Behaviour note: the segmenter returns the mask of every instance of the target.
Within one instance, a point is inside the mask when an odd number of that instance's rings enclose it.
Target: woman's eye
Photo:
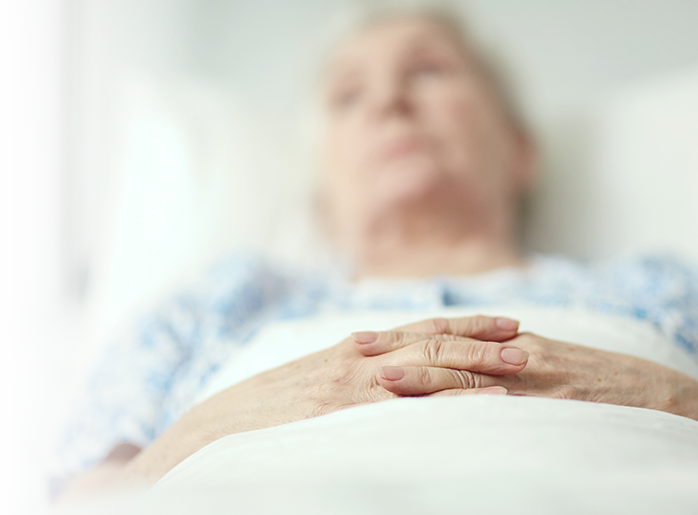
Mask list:
[[[434,61],[422,61],[411,66],[409,70],[409,75],[418,78],[425,78],[436,77],[445,74],[448,68],[441,63]]]
[[[418,74],[435,74],[441,71],[440,67],[432,63],[425,63],[427,64],[422,64],[416,67],[414,71]]]
[[[350,89],[342,90],[335,93],[331,96],[330,102],[333,108],[340,109],[347,109],[357,104],[360,98],[360,91],[356,88],[352,88]]]

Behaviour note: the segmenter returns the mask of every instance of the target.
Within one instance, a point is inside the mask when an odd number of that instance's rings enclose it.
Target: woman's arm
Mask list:
[[[140,448],[134,445],[124,443],[116,446],[101,463],[92,469],[74,479],[62,492],[58,500],[58,504],[67,504],[84,498],[95,492],[102,491],[117,482],[118,478],[122,473],[124,466],[132,459],[141,452]]]
[[[468,317],[456,319],[432,319],[382,334],[382,339],[394,350],[368,358],[355,351],[355,338],[348,338],[334,346],[250,378],[221,392],[190,410],[146,448],[127,461],[104,463],[89,474],[90,478],[75,483],[83,494],[88,488],[122,487],[152,484],[184,459],[210,443],[226,435],[279,425],[328,413],[349,407],[392,398],[398,396],[380,387],[375,376],[385,365],[394,364],[457,368],[469,376],[478,371],[483,379],[477,388],[469,388],[466,393],[505,393],[494,384],[494,375],[518,373],[526,366],[525,354],[503,343],[517,334],[518,324],[512,320],[483,317]],[[370,338],[378,333],[356,333],[357,338]],[[512,350],[520,357],[512,363],[510,356]]]
[[[63,466],[57,475],[67,496],[76,484],[102,479],[121,466],[124,459],[114,459],[113,451],[126,442],[142,449],[147,447],[190,408],[194,397],[201,385],[219,366],[247,344],[247,336],[261,311],[275,305],[287,293],[286,281],[255,256],[237,255],[217,265],[196,284],[169,298],[150,312],[141,316],[114,334],[90,380],[64,434],[56,460]]]
[[[698,381],[672,369],[641,358],[548,339],[534,334],[524,333],[515,339],[517,345],[531,353],[530,366],[516,378],[505,378],[506,387],[514,395],[533,395],[589,401],[653,409],[667,412],[698,420]]]

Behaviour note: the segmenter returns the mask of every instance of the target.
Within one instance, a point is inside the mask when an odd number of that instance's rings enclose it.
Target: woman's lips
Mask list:
[[[379,161],[385,164],[407,157],[411,156],[415,154],[422,153],[426,150],[426,144],[419,138],[415,137],[399,138],[386,144],[379,150]]]

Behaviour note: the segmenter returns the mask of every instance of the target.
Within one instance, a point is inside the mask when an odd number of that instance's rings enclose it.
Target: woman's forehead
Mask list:
[[[367,64],[374,61],[401,57],[425,50],[442,50],[460,53],[464,50],[464,42],[454,29],[439,21],[417,16],[406,16],[398,18],[374,23],[343,40],[331,55],[326,70],[326,77],[341,75],[361,68]]]

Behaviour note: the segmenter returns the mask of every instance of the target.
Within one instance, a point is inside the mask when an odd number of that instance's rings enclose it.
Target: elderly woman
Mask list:
[[[454,21],[432,14],[403,14],[371,20],[334,48],[322,79],[323,136],[320,155],[322,210],[332,243],[352,262],[350,275],[285,275],[250,257],[235,258],[220,267],[204,287],[174,300],[157,314],[142,319],[135,332],[115,346],[98,378],[84,422],[70,435],[72,448],[82,447],[73,469],[96,467],[73,482],[71,490],[76,491],[133,480],[155,481],[185,458],[222,436],[283,424],[397,396],[483,394],[554,397],[662,410],[698,420],[698,381],[664,366],[628,355],[613,353],[518,332],[518,322],[509,318],[471,317],[426,320],[385,332],[360,331],[333,346],[239,382],[192,408],[193,400],[214,371],[268,321],[336,310],[397,308],[410,309],[520,302],[583,307],[651,321],[688,355],[698,349],[698,279],[695,272],[669,260],[648,259],[588,268],[563,259],[526,256],[516,243],[518,202],[531,185],[535,166],[533,141],[509,106],[490,69]]]

